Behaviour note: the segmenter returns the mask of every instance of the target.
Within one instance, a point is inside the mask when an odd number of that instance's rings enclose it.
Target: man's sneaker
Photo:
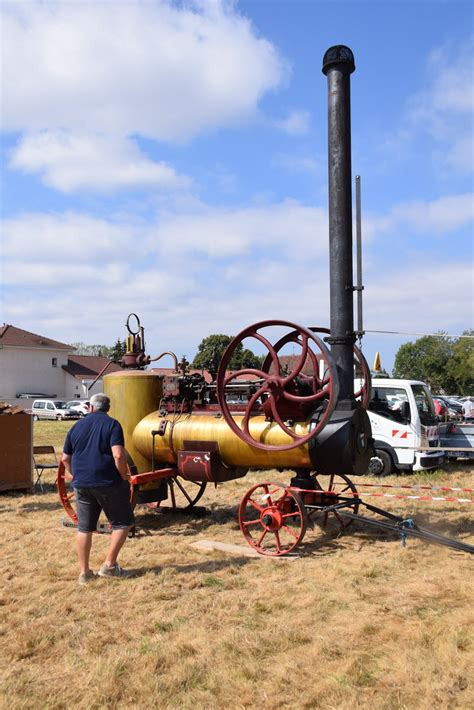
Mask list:
[[[117,563],[111,567],[104,563],[100,568],[98,574],[101,577],[116,577],[125,578],[130,577],[132,573],[124,569]]]
[[[81,573],[78,578],[78,582],[80,585],[84,585],[89,583],[97,579],[97,574],[90,570],[89,571],[85,573]]]

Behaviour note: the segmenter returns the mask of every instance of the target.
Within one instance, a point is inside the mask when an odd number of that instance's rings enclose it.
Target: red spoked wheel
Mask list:
[[[66,513],[76,526],[78,523],[77,514],[74,505],[74,490],[66,478],[66,473],[64,463],[60,461],[58,468],[56,483],[60,501]],[[136,500],[134,493],[134,487],[130,486],[130,500],[133,509],[135,508]]]
[[[321,340],[309,330],[286,321],[264,321],[246,328],[232,340],[223,355],[217,375],[217,396],[224,418],[232,430],[244,441],[253,447],[269,451],[282,451],[298,447],[313,439],[324,427],[332,414],[338,398],[339,386],[336,367],[330,352]],[[262,369],[248,368],[226,374],[232,356],[246,338],[252,338],[263,344],[268,351]],[[280,445],[267,444],[253,437],[249,426],[252,415],[257,414],[264,413],[268,421],[274,421],[289,438],[289,443]],[[227,403],[227,391],[243,376],[255,378],[253,383],[254,389],[238,424]],[[296,345],[301,351],[297,357],[295,365],[287,373],[278,354],[282,347],[290,343]],[[314,421],[308,432],[302,435],[296,433],[291,423],[297,421],[305,421],[318,407],[320,411],[318,419]],[[259,330],[276,327],[287,327],[291,331],[278,340],[275,346]],[[319,377],[321,360],[324,364],[325,377]],[[307,372],[308,366],[311,374]]]
[[[341,503],[344,498],[348,499],[347,505],[343,506],[350,509],[352,513],[357,513],[359,509],[359,502],[357,488],[349,478],[342,474],[318,475],[314,474],[313,479],[316,485],[316,490],[321,490],[328,493],[328,504],[331,505],[331,498],[334,498],[334,504]],[[322,510],[318,511],[313,510],[309,511],[308,517],[321,525],[321,527],[331,533],[337,533],[349,527],[353,522],[353,520],[340,514],[337,509],[327,511]]]
[[[371,376],[369,366],[361,350],[355,345],[353,345],[354,363],[357,373],[357,368],[361,373],[361,383],[359,389],[354,392],[355,399],[360,399],[363,408],[367,410],[369,405],[371,389]],[[330,330],[327,328],[318,326],[309,328],[312,332],[326,334],[330,335]]]
[[[74,497],[74,490],[68,486],[68,482],[66,480],[66,473],[64,464],[61,460],[59,464],[56,482],[60,501],[66,513],[74,524],[78,524],[77,514],[73,505]]]
[[[263,555],[272,556],[280,556],[288,554],[296,548],[303,538],[307,527],[307,514],[301,497],[283,484],[267,482],[255,485],[245,495],[240,503],[238,516],[240,528],[249,545]]]

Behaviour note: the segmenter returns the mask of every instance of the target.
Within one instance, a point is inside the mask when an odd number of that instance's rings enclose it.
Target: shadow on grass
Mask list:
[[[324,535],[311,544],[310,537],[307,541],[306,547],[308,552],[317,550],[328,545],[332,548],[340,549],[349,538],[369,543],[374,542],[401,541],[403,532],[395,530],[385,530],[367,522],[355,521],[348,528],[330,535]],[[439,511],[434,521],[432,513],[419,513],[412,515],[407,515],[406,519],[413,519],[417,526],[426,530],[463,543],[472,544],[469,539],[465,539],[466,535],[474,535],[474,523],[467,515],[457,520],[442,518],[442,511]],[[391,522],[383,517],[369,516],[374,520],[380,520],[384,522]],[[318,527],[314,526],[314,531],[309,531],[308,535],[317,534]],[[408,540],[417,538],[408,534]],[[434,544],[429,541],[425,540],[426,544]]]
[[[179,565],[166,565],[166,569],[172,569],[179,574],[206,573],[212,573],[227,569],[230,567],[243,567],[253,560],[254,562],[255,558],[233,556],[231,558],[219,560],[208,560],[198,563]],[[164,566],[150,566],[133,570],[133,578],[138,578],[150,574],[158,575],[162,573]]]
[[[221,506],[214,508],[206,508],[198,505],[186,511],[169,508],[164,506],[152,511],[144,506],[137,507],[135,537],[142,538],[165,532],[169,536],[180,538],[187,537],[192,538],[204,534],[211,528],[218,526],[230,527],[233,531],[238,530],[238,515],[239,505]],[[354,521],[346,530],[341,530],[337,523],[324,529],[316,518],[311,520],[304,539],[295,552],[302,555],[308,554],[331,555],[345,548],[353,547],[354,539],[365,544],[401,540],[401,532],[382,529],[362,521]],[[474,535],[474,523],[466,507],[462,508],[454,505],[439,510],[419,511],[414,512],[406,511],[403,517],[412,518],[417,525],[430,531],[461,542],[472,542],[468,537]],[[61,512],[62,508],[58,499],[52,500],[42,499],[42,493],[26,497],[20,509],[25,512],[50,511]],[[366,517],[387,522],[391,520],[369,513]],[[56,493],[55,484],[47,484],[48,489],[44,492]],[[23,495],[12,491],[11,496],[17,498]],[[146,568],[139,574],[145,574],[154,570]],[[238,558],[233,558],[229,564],[237,563]],[[362,506],[359,513],[365,514]]]
[[[238,529],[238,505],[200,513],[197,517],[193,517],[192,511],[185,514],[181,512],[162,509],[157,513],[137,517],[138,536],[145,535],[152,535],[153,531],[166,530],[166,534],[179,537],[191,537],[204,533],[210,528],[219,525],[230,526],[234,529]],[[362,521],[353,521],[344,531],[333,521],[326,530],[315,518],[310,524],[303,541],[296,551],[302,554],[307,553],[332,554],[350,545],[352,538],[369,543],[380,541],[394,541],[401,540],[401,532],[383,529]],[[437,534],[463,542],[466,536],[474,535],[474,522],[469,516],[469,511],[451,507],[446,513],[442,510],[425,512],[409,513],[399,517],[413,518],[415,524]],[[392,522],[388,519],[369,513],[368,518],[385,522]],[[459,514],[453,520],[455,513]],[[359,512],[363,515],[363,509]]]
[[[21,511],[26,513],[31,512],[54,511],[60,513],[64,511],[59,500],[52,502],[48,502],[44,501],[38,502],[32,501],[21,506]]]
[[[135,514],[137,526],[137,533],[146,535],[150,531],[166,529],[168,534],[176,536],[188,536],[196,534],[216,525],[228,526],[229,523],[238,529],[238,505],[228,507],[210,510],[212,509],[197,506],[188,511],[176,510],[164,507],[157,508],[155,512],[141,512],[139,508],[135,510]]]

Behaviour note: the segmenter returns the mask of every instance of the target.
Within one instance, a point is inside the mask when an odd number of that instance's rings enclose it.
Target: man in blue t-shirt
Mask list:
[[[77,551],[81,570],[78,583],[85,584],[96,578],[96,574],[90,570],[89,563],[93,532],[96,531],[100,513],[104,512],[112,528],[111,538],[107,556],[98,573],[102,577],[125,577],[130,575],[117,562],[118,555],[134,523],[133,511],[130,502],[129,474],[124,447],[124,438],[121,424],[107,414],[110,408],[110,400],[105,394],[95,394],[90,399],[90,413],[71,428],[66,437],[62,458],[67,474],[72,475],[72,483],[75,493],[78,521]]]

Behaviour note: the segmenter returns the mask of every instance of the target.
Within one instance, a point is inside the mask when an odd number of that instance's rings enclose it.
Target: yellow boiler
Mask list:
[[[156,409],[161,398],[163,389],[161,377],[149,371],[137,370],[122,370],[124,371],[109,374],[104,377],[104,392],[111,400],[110,415],[121,423],[124,432],[125,446],[139,473],[150,470],[150,458],[143,455],[135,445],[133,439],[133,432],[138,422]]]
[[[220,413],[161,414],[153,411],[136,424],[132,437],[134,450],[138,451],[143,458],[170,465],[176,464],[179,451],[193,450],[193,442],[213,442],[217,444],[221,460],[227,467],[280,468],[311,467],[308,444],[281,451],[258,449],[249,445],[234,433]],[[252,438],[270,446],[278,446],[292,443],[292,439],[274,422],[267,421],[264,415],[252,417],[249,425]],[[308,432],[308,425],[305,421],[292,425],[297,437],[304,437]],[[235,422],[239,425],[244,415],[234,415]]]

